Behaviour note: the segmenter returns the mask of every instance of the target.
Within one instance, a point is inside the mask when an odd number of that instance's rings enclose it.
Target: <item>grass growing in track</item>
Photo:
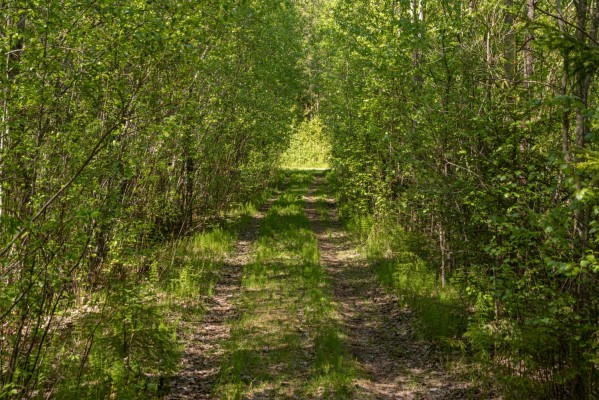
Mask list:
[[[351,394],[351,384],[354,374],[342,343],[343,338],[335,321],[334,308],[325,274],[321,265],[317,244],[308,219],[305,215],[303,197],[314,177],[310,172],[292,172],[290,176],[289,189],[275,202],[262,223],[260,237],[254,246],[255,260],[247,265],[244,272],[239,318],[232,322],[231,337],[226,346],[228,357],[221,370],[215,395],[224,399],[257,398],[263,396],[271,398],[348,398]]]

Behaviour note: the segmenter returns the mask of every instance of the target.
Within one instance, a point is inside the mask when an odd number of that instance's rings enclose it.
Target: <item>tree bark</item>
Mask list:
[[[506,29],[506,32],[504,38],[504,71],[506,79],[509,83],[513,82],[515,74],[515,47],[514,24],[514,18],[511,9],[513,5],[513,0],[505,0],[504,24]]]
[[[534,57],[533,52],[532,45],[534,38],[533,32],[531,27],[529,27],[526,32],[525,37],[525,43],[524,47],[525,51],[525,56],[524,75],[527,87],[530,87],[530,80],[534,72]],[[532,24],[535,20],[535,12],[536,0],[527,0],[527,18],[529,23]]]
[[[567,107],[563,107],[562,118],[562,150],[565,162],[569,164],[571,162],[570,149],[570,112]],[[569,62],[567,54],[564,54],[563,67],[563,72],[561,84],[561,95],[565,98],[568,93],[569,73],[568,68]],[[566,31],[565,22],[561,0],[556,0],[556,6],[558,17],[557,21],[560,32],[565,33]]]
[[[15,23],[11,17],[16,14],[15,6],[11,0],[6,3],[6,11],[5,28],[3,33],[4,39],[9,43],[9,51],[6,56],[4,72],[4,81],[2,113],[2,122],[3,128],[0,134],[0,182],[4,182],[4,165],[6,161],[4,154],[8,145],[9,135],[11,134],[10,123],[10,107],[9,107],[11,92],[11,85],[15,78],[19,72],[19,63],[23,49],[23,42],[22,35],[19,34],[13,45],[13,38],[12,30],[16,27],[17,31],[21,33],[25,32],[26,22],[24,13]],[[4,200],[5,195],[3,186],[0,183],[0,217],[6,212]]]

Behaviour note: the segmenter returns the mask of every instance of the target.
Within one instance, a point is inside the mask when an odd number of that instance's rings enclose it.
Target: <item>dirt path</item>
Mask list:
[[[236,317],[235,304],[240,295],[243,268],[249,260],[252,248],[252,244],[256,239],[261,220],[273,201],[272,199],[266,203],[239,235],[233,254],[226,258],[220,274],[218,283],[214,287],[213,296],[205,300],[206,306],[205,315],[200,324],[194,327],[192,333],[186,340],[187,344],[181,361],[182,368],[169,384],[171,389],[166,399],[178,400],[187,399],[209,399],[213,398],[211,393],[218,375],[220,366],[225,355],[223,344],[230,336],[230,321]]]
[[[444,371],[438,363],[430,345],[415,338],[412,327],[412,318],[407,310],[400,309],[396,298],[383,290],[365,261],[357,252],[339,223],[335,202],[323,193],[318,194],[322,179],[318,175],[306,199],[306,214],[311,222],[317,238],[322,263],[331,279],[331,287],[338,311],[339,318],[346,335],[346,346],[358,365],[358,376],[354,381],[354,399],[445,399],[468,398],[470,390],[467,384]]]
[[[399,307],[397,298],[382,289],[375,275],[339,223],[335,201],[326,194],[321,174],[316,174],[310,187],[312,176],[299,176],[266,213],[266,206],[240,236],[233,256],[226,261],[203,320],[191,335],[179,375],[171,382],[169,399],[241,398],[246,399],[451,399],[478,398],[469,385],[443,369],[433,348],[428,342],[416,340],[413,328],[414,316],[408,311]]]

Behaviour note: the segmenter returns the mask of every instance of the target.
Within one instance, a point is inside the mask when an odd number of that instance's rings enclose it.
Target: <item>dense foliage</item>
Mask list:
[[[208,223],[236,204],[264,189],[272,176],[277,159],[288,141],[289,127],[299,108],[301,32],[295,7],[290,1],[72,1],[56,2],[7,0],[1,2],[0,40],[3,57],[2,73],[0,155],[0,397],[12,394],[20,398],[57,390],[64,379],[83,388],[90,378],[86,374],[94,368],[107,371],[106,378],[160,372],[174,367],[159,350],[173,345],[150,296],[140,285],[150,274],[153,248],[166,240],[182,236]],[[110,382],[107,391],[87,395],[98,398],[110,395]],[[80,337],[76,344],[68,339],[73,331]],[[102,355],[91,366],[90,354]],[[67,364],[77,366],[74,371],[65,369]]]
[[[2,49],[0,151],[0,397],[126,397],[158,388],[152,379],[177,368],[176,324],[164,317],[161,289],[196,298],[234,239],[218,230],[211,236],[178,240],[207,226],[266,188],[286,147],[283,166],[330,165],[350,227],[360,234],[377,275],[419,313],[426,332],[477,356],[485,367],[483,375],[497,378],[516,397],[591,399],[599,396],[599,189],[599,114],[596,75],[599,64],[599,6],[596,1],[477,0],[268,0],[216,1],[0,0],[0,45]],[[167,243],[178,243],[170,254],[161,250]]]
[[[291,136],[289,146],[282,155],[280,161],[282,168],[301,169],[319,169],[328,168],[331,149],[329,138],[327,134],[324,130],[320,118],[315,117],[312,119],[306,120],[300,123],[294,130]]]
[[[369,233],[371,243],[379,236],[379,262],[395,264],[396,286],[406,289],[405,279],[421,279],[423,258],[441,288],[450,283],[459,294],[467,323],[453,335],[463,339],[516,394],[544,398],[592,398],[598,395],[599,329],[598,199],[596,185],[598,153],[596,80],[599,9],[596,3],[579,0],[573,2],[521,0],[474,1],[410,0],[372,2],[339,0],[330,8],[330,16],[320,25],[326,38],[317,53],[325,66],[319,76],[321,91],[320,109],[333,137],[333,162],[342,198]]]

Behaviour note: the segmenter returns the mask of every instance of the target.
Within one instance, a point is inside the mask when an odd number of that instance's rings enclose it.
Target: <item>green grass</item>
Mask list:
[[[271,398],[283,398],[288,397],[305,398],[322,397],[345,399],[350,395],[354,369],[344,349],[343,339],[334,317],[335,310],[325,273],[321,265],[317,244],[309,222],[303,211],[304,203],[302,198],[313,179],[313,173],[297,171],[289,174],[289,188],[270,209],[262,224],[259,238],[254,245],[254,261],[246,266],[243,278],[243,294],[240,301],[241,317],[232,324],[231,337],[226,346],[228,356],[222,368],[214,394],[223,399],[235,399],[265,396]]]
[[[442,287],[434,261],[435,248],[424,237],[406,231],[390,220],[378,219],[368,216],[358,216],[349,220],[348,227],[362,247],[374,272],[385,287],[397,293],[402,304],[417,312],[417,332],[423,338],[458,346],[467,326],[467,311],[457,288],[450,283]]]

